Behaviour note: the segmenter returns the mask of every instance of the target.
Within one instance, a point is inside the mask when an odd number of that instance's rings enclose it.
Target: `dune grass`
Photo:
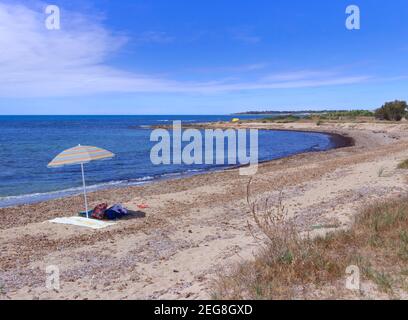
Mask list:
[[[342,287],[337,298],[341,298],[341,292],[345,293],[344,286],[345,270],[349,265],[357,265],[360,269],[362,280],[373,282],[379,292],[392,295],[396,289],[401,288],[407,292],[408,270],[408,198],[399,198],[373,204],[367,207],[358,215],[354,224],[349,230],[330,233],[325,236],[312,239],[299,237],[293,228],[289,228],[286,222],[282,227],[277,223],[271,224],[268,214],[262,215],[257,213],[256,224],[268,239],[266,246],[262,247],[254,260],[237,264],[232,271],[221,273],[215,282],[214,291],[214,297],[221,299],[286,299],[299,298],[312,295],[310,291],[326,286],[341,285]]]
[[[399,169],[408,169],[408,159],[406,160],[405,160],[399,163],[398,166]]]
[[[285,115],[283,116],[267,117],[259,120],[264,123],[270,122],[279,123],[289,123],[296,122],[302,119],[301,118],[301,117],[293,115]]]

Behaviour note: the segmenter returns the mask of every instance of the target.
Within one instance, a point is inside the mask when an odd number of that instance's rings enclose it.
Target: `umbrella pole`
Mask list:
[[[83,189],[85,205],[86,213],[86,217],[89,218],[88,211],[88,206],[86,192],[85,178],[84,173],[84,167],[82,162],[81,165],[82,178],[83,184]]]

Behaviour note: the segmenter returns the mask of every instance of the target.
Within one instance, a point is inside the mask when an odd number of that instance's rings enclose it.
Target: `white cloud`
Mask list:
[[[336,72],[332,71],[302,70],[298,70],[296,71],[287,72],[281,73],[271,74],[267,75],[262,78],[263,81],[288,81],[310,79],[321,79],[333,77],[337,76]]]
[[[229,66],[209,67],[204,67],[192,68],[191,71],[204,73],[223,72],[230,72],[234,73],[239,72],[248,72],[260,70],[267,68],[267,64],[263,63],[255,63],[253,64],[249,64],[233,66]]]
[[[341,76],[310,71],[289,74],[269,75],[252,82],[242,82],[228,79],[205,82],[188,82],[165,79],[148,75],[137,74],[114,68],[107,64],[107,58],[125,45],[127,39],[113,34],[98,21],[91,21],[85,16],[61,10],[61,30],[50,31],[45,28],[45,14],[37,7],[33,9],[22,5],[10,4],[0,4],[0,97],[43,97],[85,95],[104,93],[165,92],[215,93],[225,91],[290,88],[308,87],[357,83],[368,79],[364,76]],[[146,41],[155,42],[169,42],[173,39],[164,33],[147,32],[144,36]],[[262,65],[253,64],[249,69],[261,69]]]

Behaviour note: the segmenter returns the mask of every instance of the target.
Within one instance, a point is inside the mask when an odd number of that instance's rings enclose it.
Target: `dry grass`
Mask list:
[[[331,233],[324,237],[300,239],[292,226],[288,229],[289,222],[284,222],[282,228],[276,223],[265,224],[265,218],[260,220],[259,216],[272,216],[281,210],[278,203],[275,211],[269,209],[260,211],[259,207],[252,205],[252,214],[259,217],[255,223],[268,239],[253,261],[249,261],[236,265],[234,269],[228,273],[220,274],[215,284],[214,297],[221,299],[283,299],[316,297],[317,288],[338,286],[340,282],[343,287],[335,298],[342,298],[341,294],[345,292],[344,284],[345,270],[349,265],[356,265],[360,268],[363,281],[369,281],[375,284],[378,292],[392,296],[396,290],[401,289],[407,291],[408,270],[407,266],[408,258],[408,198],[399,198],[373,204],[364,209],[357,218],[352,228],[346,231],[339,231]]]

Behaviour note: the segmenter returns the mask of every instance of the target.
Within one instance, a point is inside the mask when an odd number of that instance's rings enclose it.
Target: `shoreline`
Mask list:
[[[256,120],[254,121],[241,123],[237,125],[230,122],[214,122],[186,124],[182,124],[182,128],[185,129],[191,128],[194,129],[248,129],[252,128],[260,130],[283,131],[291,132],[308,133],[316,133],[325,135],[330,137],[332,142],[335,145],[330,149],[335,149],[345,147],[349,147],[354,146],[356,142],[354,138],[349,136],[348,134],[335,132],[333,129],[326,131],[318,130],[320,129],[312,130],[311,128],[307,129],[280,128],[272,125],[275,123],[271,123],[272,127],[269,128],[261,124],[259,128],[251,126],[251,124],[257,124]],[[154,129],[158,128],[167,129],[172,129],[172,125],[156,125],[152,126],[149,126],[149,128]],[[277,159],[273,159],[271,160],[265,160],[268,161],[272,161]]]
[[[136,186],[142,186],[151,183],[160,183],[158,182],[174,179],[183,179],[191,176],[200,175],[227,170],[231,170],[248,166],[238,164],[236,165],[227,165],[217,168],[216,166],[206,169],[180,172],[167,174],[144,181],[142,177],[141,180],[136,182],[136,178],[134,182],[129,181],[125,182],[119,181],[112,181],[88,186],[87,189],[95,189],[87,192],[90,194],[103,191],[118,189],[124,189]],[[2,209],[10,209],[17,208],[21,206],[34,205],[54,200],[59,200],[82,195],[82,187],[74,187],[64,190],[59,190],[42,193],[37,193],[3,197],[3,199],[36,198],[37,197],[41,199],[34,199],[29,202],[6,205],[0,205],[0,215]],[[261,164],[293,156],[313,152],[322,152],[334,149],[355,146],[354,138],[337,133],[324,131],[301,130],[279,129],[260,129],[262,130],[281,131],[307,133],[315,133],[329,136],[332,146],[327,150],[307,151],[272,159],[262,160],[257,163]],[[193,128],[201,128],[205,127],[212,128],[221,128],[213,123],[198,123],[196,124],[188,124],[184,127]],[[165,125],[163,126],[156,126],[154,127],[167,128],[170,127]],[[224,122],[223,125],[228,124],[228,122]],[[44,196],[44,200],[40,198]]]

